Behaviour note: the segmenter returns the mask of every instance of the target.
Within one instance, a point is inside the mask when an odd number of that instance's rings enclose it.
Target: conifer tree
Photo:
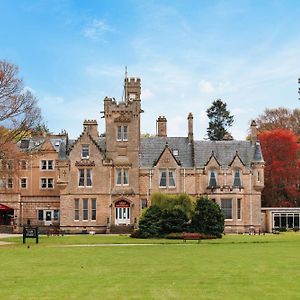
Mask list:
[[[226,134],[230,134],[229,133],[226,128],[232,126],[232,124],[234,120],[232,115],[230,115],[230,111],[228,110],[227,109],[227,104],[221,101],[223,100],[219,99],[218,99],[213,102],[211,107],[207,109],[206,113],[209,119],[209,126],[207,129],[207,134],[209,139],[212,140],[222,140]]]

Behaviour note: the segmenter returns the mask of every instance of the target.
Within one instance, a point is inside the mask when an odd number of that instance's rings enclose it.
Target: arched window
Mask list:
[[[209,183],[209,187],[215,187],[217,186],[217,182],[216,169],[215,171],[214,169],[210,171]]]
[[[233,187],[241,187],[241,182],[240,171],[241,170],[238,169],[234,170],[234,174]]]

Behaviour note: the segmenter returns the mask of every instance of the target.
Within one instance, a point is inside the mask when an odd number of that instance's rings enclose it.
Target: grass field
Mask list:
[[[33,240],[28,240],[27,244],[23,246],[21,237],[6,239],[16,244],[0,246],[0,299],[300,299],[300,233],[286,233],[278,235],[255,236],[227,235],[219,240],[203,241],[199,244],[193,241],[186,243],[176,240],[146,240],[132,239],[126,236],[85,236],[41,237],[40,244],[35,245]],[[133,243],[149,245],[125,245]]]

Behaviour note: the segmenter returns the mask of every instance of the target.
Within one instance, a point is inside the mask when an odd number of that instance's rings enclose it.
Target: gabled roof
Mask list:
[[[188,138],[182,137],[151,137],[147,138],[141,138],[140,153],[140,167],[152,167],[159,158],[165,148],[166,142],[168,143],[168,147],[173,155],[173,150],[178,150],[178,156],[174,155],[177,161],[180,162],[181,166],[186,168],[193,167],[192,154],[192,144],[189,143]]]
[[[166,151],[168,151],[171,155],[176,163],[178,164],[176,165],[181,165],[180,160],[179,161],[177,156],[177,159],[172,152],[168,145],[168,142],[166,142],[164,150],[162,152],[158,158],[154,163],[153,165],[155,166],[155,164],[156,166]]]

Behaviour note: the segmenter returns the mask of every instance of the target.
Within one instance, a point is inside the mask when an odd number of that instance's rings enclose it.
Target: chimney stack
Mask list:
[[[156,135],[159,137],[167,137],[167,118],[166,120],[165,116],[159,116],[159,117],[156,122],[157,124],[156,128],[157,130]]]
[[[255,121],[256,120],[252,120],[251,125],[251,143],[254,144],[256,143],[257,139],[257,125]]]
[[[190,112],[187,119],[188,121],[188,137],[189,143],[193,143],[194,139],[193,134],[193,114],[191,113]]]
[[[84,120],[83,125],[84,131],[89,133],[94,140],[97,141],[98,141],[99,136],[98,129],[98,125],[96,120]]]

